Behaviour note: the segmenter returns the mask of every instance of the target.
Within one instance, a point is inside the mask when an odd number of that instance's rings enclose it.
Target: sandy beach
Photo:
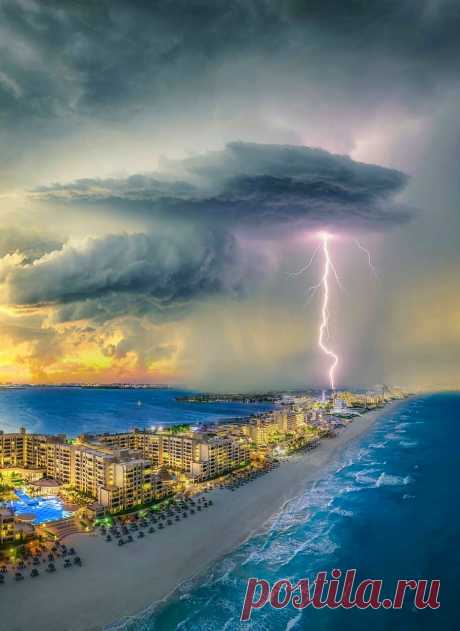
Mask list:
[[[336,438],[322,440],[319,447],[313,451],[292,456],[278,468],[233,492],[219,489],[209,493],[208,497],[213,499],[214,506],[153,534],[122,547],[106,542],[98,535],[76,535],[66,539],[65,544],[75,546],[84,563],[83,568],[62,569],[62,563],[57,563],[58,571],[50,575],[43,571],[38,578],[17,583],[9,579],[0,589],[1,606],[0,629],[11,631],[90,631],[99,629],[122,618],[136,613],[170,595],[179,583],[204,571],[207,566],[233,549],[254,532],[262,529],[271,516],[279,510],[287,500],[299,494],[314,480],[345,446],[368,430],[379,415],[390,413],[399,402],[394,402],[379,410],[367,413],[343,429]]]

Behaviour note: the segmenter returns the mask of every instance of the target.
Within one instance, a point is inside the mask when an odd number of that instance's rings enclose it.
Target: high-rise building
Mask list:
[[[0,508],[0,544],[2,544],[14,541],[16,538],[16,528],[14,515],[13,511],[8,508]]]
[[[167,470],[180,472],[193,481],[203,481],[224,473],[249,462],[249,449],[244,439],[218,436],[214,434],[196,435],[192,433],[171,434],[173,433],[135,430],[118,434],[82,435],[74,442],[67,441],[64,436],[49,436],[24,432],[0,435],[0,468],[8,470],[19,469],[34,472],[33,480],[42,476],[56,480],[62,485],[67,485],[95,499],[110,510],[119,510],[161,498],[170,492],[174,478]]]
[[[9,471],[18,469],[22,472],[40,472],[41,476],[53,479],[97,499],[103,505],[112,510],[124,508],[151,501],[162,497],[169,492],[170,486],[156,464],[136,450],[118,448],[117,442],[123,444],[125,439],[113,440],[111,444],[84,442],[89,437],[81,437],[79,441],[74,443],[67,442],[64,437],[29,434],[24,431],[17,434],[0,434],[0,468]],[[29,476],[32,480],[38,476]]]
[[[134,430],[124,434],[119,434],[95,436],[91,439],[99,444],[118,446],[122,444],[128,444],[138,451],[155,466],[162,466],[187,475],[191,479],[197,481],[203,481],[249,462],[249,450],[245,441],[233,436],[217,436],[213,433],[201,434],[190,432],[175,433],[146,430]]]

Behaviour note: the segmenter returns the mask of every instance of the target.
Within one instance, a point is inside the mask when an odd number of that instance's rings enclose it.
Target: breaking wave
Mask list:
[[[378,504],[382,501],[377,494],[394,492],[398,487],[410,488],[414,478],[408,475],[399,475],[387,465],[384,450],[393,450],[396,441],[403,447],[414,447],[418,442],[401,438],[413,425],[408,414],[381,418],[386,422],[379,422],[363,444],[349,446],[341,456],[319,481],[308,485],[303,493],[289,501],[275,514],[264,531],[253,536],[232,553],[213,566],[204,577],[183,583],[172,598],[159,608],[146,610],[137,617],[124,621],[123,626],[110,627],[110,631],[205,631],[209,629],[270,631],[273,627],[272,611],[266,608],[257,612],[256,622],[239,623],[241,604],[247,579],[253,575],[269,579],[282,577],[295,579],[307,572],[312,575],[323,568],[331,567],[343,544],[342,538],[350,523],[355,523],[355,515],[370,501]],[[290,610],[276,611],[276,628],[293,631],[300,626],[301,615]],[[408,491],[401,498],[407,500],[416,497]]]

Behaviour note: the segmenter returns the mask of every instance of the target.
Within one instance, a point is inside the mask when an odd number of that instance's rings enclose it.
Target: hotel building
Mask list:
[[[17,471],[23,477],[29,471],[33,474],[28,478],[38,482],[30,485],[40,489],[38,478],[48,478],[69,486],[95,499],[109,510],[120,510],[139,504],[162,498],[169,493],[172,479],[138,451],[127,448],[113,448],[109,446],[82,442],[70,443],[62,436],[50,436],[27,433],[22,429],[18,434],[0,434],[0,470],[7,472]]]
[[[284,439],[291,434],[297,434],[301,433],[308,428],[307,421],[309,415],[305,411],[294,406],[293,408],[277,410],[259,417],[242,426],[243,433],[258,447],[260,446],[265,447]]]
[[[217,435],[212,433],[197,434],[186,432],[176,434],[146,430],[135,430],[122,434],[103,434],[92,438],[100,444],[114,446],[128,445],[133,449],[137,450],[155,466],[162,466],[175,471],[181,472],[195,482],[201,482],[217,476],[248,463],[250,459],[248,446],[245,440],[237,437]]]
[[[16,539],[16,526],[15,522],[14,513],[8,508],[0,508],[0,544],[11,542]]]
[[[274,442],[279,438],[280,432],[278,425],[268,418],[257,418],[256,420],[244,426],[243,429],[244,433],[256,447],[265,447]]]
[[[24,477],[23,473],[31,472],[30,479],[37,481],[32,487],[40,489],[40,478],[56,480],[61,485],[68,485],[96,500],[110,511],[120,510],[159,499],[170,493],[174,478],[167,470],[180,472],[194,482],[201,482],[220,475],[249,462],[249,449],[245,440],[211,434],[196,435],[192,433],[171,434],[173,433],[134,430],[130,432],[91,436],[83,435],[73,442],[67,441],[65,436],[50,436],[21,432],[9,434],[0,433],[0,469],[11,472],[16,470]]]

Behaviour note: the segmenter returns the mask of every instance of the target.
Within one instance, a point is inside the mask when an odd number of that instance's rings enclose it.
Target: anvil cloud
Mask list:
[[[126,178],[88,179],[38,188],[31,196],[36,200],[52,202],[62,210],[69,206],[94,213],[99,205],[127,219],[136,215],[148,220],[160,219],[176,225],[174,237],[158,229],[143,233],[110,235],[87,239],[77,244],[67,243],[31,262],[16,261],[3,276],[9,303],[14,305],[77,304],[74,308],[60,310],[60,318],[107,317],[139,312],[140,304],[144,312],[157,310],[176,315],[175,307],[213,295],[226,294],[245,284],[243,269],[250,278],[248,251],[238,246],[234,233],[252,229],[255,234],[275,232],[278,236],[317,226],[340,226],[344,229],[381,229],[406,221],[409,216],[408,210],[394,202],[394,198],[407,184],[407,176],[396,170],[356,162],[347,157],[305,147],[237,143],[229,143],[225,149],[178,161],[169,161],[163,173],[135,175]]]
[[[321,224],[349,227],[383,228],[406,221],[410,215],[409,210],[394,202],[395,195],[401,192],[408,180],[407,176],[399,171],[354,161],[347,156],[335,155],[323,150],[306,147],[235,142],[227,145],[225,150],[212,152],[183,160],[167,162],[165,173],[141,174],[122,179],[83,179],[71,183],[37,188],[35,195],[45,200],[84,206],[101,204],[116,211],[197,223],[222,224],[235,228],[243,227],[276,228],[298,228]]]

